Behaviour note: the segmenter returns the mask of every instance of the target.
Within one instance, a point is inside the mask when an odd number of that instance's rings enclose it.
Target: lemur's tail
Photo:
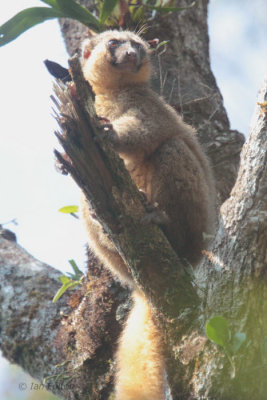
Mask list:
[[[163,346],[160,334],[154,322],[151,309],[145,298],[137,289],[133,294],[134,305],[128,317],[125,328],[119,340],[119,346],[117,354],[116,398],[116,400],[162,400],[165,398],[164,393],[164,371]]]

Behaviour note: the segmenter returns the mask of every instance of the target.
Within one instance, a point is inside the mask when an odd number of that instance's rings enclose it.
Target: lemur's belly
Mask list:
[[[130,174],[138,189],[145,193],[148,201],[151,201],[151,186],[153,168],[151,162],[145,160],[141,161],[138,162],[127,159],[122,156],[124,160],[125,165]]]

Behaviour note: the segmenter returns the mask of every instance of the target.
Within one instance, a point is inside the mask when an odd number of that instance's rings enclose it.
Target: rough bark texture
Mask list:
[[[38,261],[18,246],[15,241],[6,239],[6,231],[1,230],[0,243],[0,271],[1,275],[0,294],[1,306],[0,323],[1,327],[0,344],[3,355],[12,362],[20,365],[34,377],[41,381],[46,377],[57,373],[55,365],[65,360],[56,349],[54,343],[61,320],[60,311],[67,313],[69,308],[64,300],[55,305],[52,304],[52,299],[59,286],[58,278],[61,274],[53,268]]]
[[[252,121],[252,127],[248,141],[242,150],[241,164],[237,180],[230,197],[223,205],[217,234],[212,248],[196,271],[196,282],[195,291],[179,263],[178,272],[183,274],[183,283],[179,287],[183,294],[186,284],[195,299],[197,290],[202,306],[196,309],[189,300],[187,309],[179,301],[176,318],[165,319],[167,372],[173,399],[248,399],[263,400],[267,397],[266,372],[266,329],[267,296],[265,283],[267,260],[266,246],[267,228],[266,210],[267,199],[266,172],[267,136],[267,117],[264,107],[258,106]],[[68,299],[67,294],[55,305],[50,302],[56,290],[59,273],[35,260],[16,245],[5,232],[0,237],[1,295],[0,342],[4,355],[13,362],[20,364],[35,377],[41,380],[45,377],[58,374],[61,387],[57,387],[55,378],[51,380],[51,390],[67,399],[107,399],[111,393],[114,368],[113,355],[122,322],[130,305],[127,301],[127,292],[112,280],[106,271],[102,270],[93,256],[89,254],[89,272],[83,286]],[[162,40],[170,40],[167,52],[160,57],[160,65],[155,59],[155,70],[160,69],[165,84],[163,88],[154,77],[153,84],[183,115],[185,120],[195,126],[212,161],[218,189],[220,204],[228,197],[236,177],[243,138],[238,132],[229,130],[229,124],[215,80],[210,69],[207,26],[207,0],[198,1],[195,8],[159,20],[147,33],[147,39],[158,37]],[[223,350],[206,340],[204,328],[206,322],[212,315],[222,315],[227,319],[232,333],[241,332],[246,333],[246,341],[232,359],[237,373],[232,377],[232,367]],[[160,293],[157,300],[156,288],[147,277],[146,268],[139,265],[138,269],[132,268],[133,274],[149,294],[153,304],[168,316],[167,298]],[[101,216],[103,221],[130,266],[134,266],[135,252],[127,254],[127,247],[113,213],[112,217],[105,215]],[[77,49],[85,31],[79,24],[63,20],[63,31],[70,54]],[[259,97],[259,102],[264,103],[267,99],[267,82],[265,82]],[[142,214],[142,206],[137,198],[137,211]],[[67,361],[61,368],[54,365]],[[155,271],[156,283],[158,278],[160,271]],[[72,380],[63,379],[61,372]],[[148,234],[158,235],[157,229]],[[72,166],[75,174],[76,166],[74,162]],[[23,287],[20,280],[23,275]],[[132,188],[129,193],[134,196]]]
[[[221,219],[218,233],[210,256],[210,261],[202,265],[198,272],[198,278],[205,290],[205,319],[216,314],[225,316],[229,322],[233,333],[242,331],[246,333],[247,340],[244,346],[235,358],[236,374],[235,379],[230,379],[230,366],[223,355],[214,357],[211,349],[206,353],[209,369],[203,363],[198,367],[199,375],[205,378],[200,382],[198,378],[195,382],[198,386],[196,394],[202,392],[212,397],[226,399],[265,399],[267,395],[266,368],[267,355],[266,348],[266,342],[267,322],[266,318],[267,306],[267,288],[266,284],[267,258],[266,242],[267,238],[267,121],[266,110],[257,105],[251,124],[251,128],[248,140],[244,146],[241,155],[241,163],[237,180],[230,197],[221,208]],[[267,101],[267,79],[260,90],[258,101],[263,104]]]
[[[11,362],[19,365],[32,376],[44,384],[47,389],[65,399],[81,399],[88,400],[88,393],[96,393],[95,398],[107,399],[112,389],[113,372],[114,368],[112,361],[117,339],[127,306],[127,291],[122,289],[120,285],[114,282],[106,271],[102,271],[93,255],[89,253],[90,267],[86,280],[83,286],[72,294],[68,291],[55,303],[51,302],[60,285],[59,278],[62,274],[53,268],[35,259],[17,244],[14,240],[10,240],[11,235],[9,231],[0,229],[0,272],[1,276],[0,293],[1,308],[0,313],[0,345],[3,355]]]

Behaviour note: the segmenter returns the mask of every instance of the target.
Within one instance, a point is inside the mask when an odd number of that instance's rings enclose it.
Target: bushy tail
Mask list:
[[[151,309],[145,298],[137,289],[133,294],[134,306],[130,313],[124,330],[120,338],[117,356],[117,366],[118,370],[116,378],[116,400],[164,400],[164,374],[163,345],[161,336],[153,320]]]

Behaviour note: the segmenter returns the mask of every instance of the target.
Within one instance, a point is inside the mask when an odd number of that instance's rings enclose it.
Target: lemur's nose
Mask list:
[[[134,49],[131,49],[127,50],[126,54],[128,59],[132,61],[133,61],[137,59],[137,55],[135,50]]]

